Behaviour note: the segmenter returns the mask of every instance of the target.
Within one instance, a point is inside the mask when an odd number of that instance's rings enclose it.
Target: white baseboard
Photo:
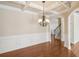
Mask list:
[[[49,34],[45,33],[40,33],[38,34],[30,34],[20,35],[8,36],[0,37],[0,54],[3,53],[7,52],[18,49],[22,48],[27,47],[38,44],[50,41],[49,36],[48,38]]]

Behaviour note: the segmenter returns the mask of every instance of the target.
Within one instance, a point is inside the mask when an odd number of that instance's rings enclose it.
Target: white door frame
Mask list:
[[[74,18],[74,13],[77,11],[79,11],[79,8],[78,8],[73,11],[71,13],[68,18],[68,38],[69,44],[68,48],[71,49],[71,42],[72,44],[71,39],[71,21],[72,19],[71,18],[72,14]],[[74,29],[73,27],[72,29]],[[73,20],[74,22],[74,19]],[[74,23],[73,22],[73,24],[74,24]],[[73,43],[74,45],[74,42]]]

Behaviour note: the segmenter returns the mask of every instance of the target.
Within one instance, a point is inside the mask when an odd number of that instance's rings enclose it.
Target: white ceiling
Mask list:
[[[6,2],[0,1],[0,4],[8,5],[14,7],[19,8],[25,10],[27,10],[38,13],[38,14],[42,13],[43,7],[42,1],[4,1]],[[65,11],[68,11],[69,9],[68,3],[70,2],[66,1],[64,2],[58,1],[46,1],[45,4],[45,10],[46,14],[53,14],[53,13],[57,14],[61,13]]]

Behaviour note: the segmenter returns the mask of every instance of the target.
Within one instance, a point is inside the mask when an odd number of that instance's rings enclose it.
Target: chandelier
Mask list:
[[[43,5],[43,12],[42,19],[41,17],[38,21],[41,26],[46,27],[49,23],[49,19],[46,18],[44,10],[45,1],[42,1]]]

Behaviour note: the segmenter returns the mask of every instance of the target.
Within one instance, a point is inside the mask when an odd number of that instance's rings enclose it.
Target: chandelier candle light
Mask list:
[[[43,14],[42,18],[38,20],[39,24],[44,27],[46,27],[49,23],[49,19],[46,18],[44,11],[44,7],[45,1],[42,1],[43,5]]]

